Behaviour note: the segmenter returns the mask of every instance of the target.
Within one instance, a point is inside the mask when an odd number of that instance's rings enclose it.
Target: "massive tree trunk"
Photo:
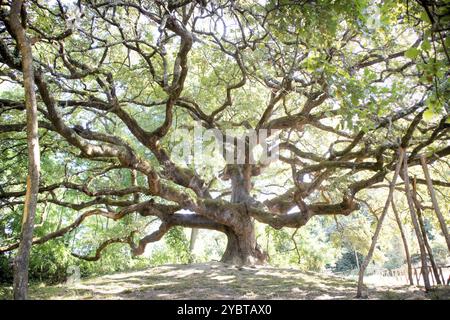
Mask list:
[[[267,257],[258,244],[257,244],[254,231],[254,227],[252,222],[249,224],[242,234],[238,234],[231,229],[226,231],[227,239],[227,245],[221,261],[226,263],[238,265],[250,265],[261,264],[265,263]]]
[[[24,28],[21,23],[21,15],[24,11],[23,5],[23,1],[16,0],[11,4],[10,21],[10,25],[19,48],[21,55],[23,78],[24,85],[27,122],[28,165],[28,171],[27,184],[23,216],[22,221],[21,239],[17,254],[14,261],[14,299],[21,300],[27,299],[28,283],[28,272],[29,258],[32,241],[39,186],[39,179],[40,161],[38,136],[37,105],[34,86],[33,60],[32,56],[31,45],[25,33]]]
[[[256,242],[253,217],[252,219],[244,209],[241,213],[240,225],[227,228],[226,232],[227,238],[227,245],[222,258],[222,262],[239,265],[249,265],[262,264],[266,262],[267,256]],[[241,203],[250,204],[253,200],[250,195],[251,185],[251,165],[237,165],[235,166],[228,166],[227,171],[231,178],[232,192],[231,197],[232,203]]]

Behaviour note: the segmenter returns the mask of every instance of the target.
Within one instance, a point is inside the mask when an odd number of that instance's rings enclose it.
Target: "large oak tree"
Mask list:
[[[256,241],[254,221],[276,228],[299,228],[318,215],[348,215],[364,205],[359,199],[391,177],[398,161],[397,150],[402,147],[408,154],[408,168],[420,166],[422,156],[428,164],[445,161],[449,154],[447,113],[449,92],[446,24],[441,18],[443,5],[438,1],[429,6],[410,1],[269,1],[178,1],[108,0],[71,2],[29,0],[21,16],[33,45],[34,82],[36,86],[43,159],[49,163],[43,169],[38,202],[66,208],[79,214],[49,234],[33,240],[33,244],[40,244],[78,229],[90,216],[100,216],[119,221],[133,214],[158,219],[160,227],[148,234],[139,228],[101,243],[93,253],[73,253],[83,259],[98,260],[104,248],[113,243],[127,243],[135,256],[142,254],[149,243],[159,240],[174,226],[221,231],[227,236],[228,242],[222,259],[226,262],[249,264],[264,262],[266,255]],[[216,154],[207,154],[209,160],[197,165],[172,153],[180,139],[180,132],[194,133],[195,125],[227,135],[227,129],[235,129],[237,135],[228,141],[250,144],[247,130],[268,130],[268,139],[259,139],[258,144],[276,146],[280,149],[278,161],[253,160],[248,146],[244,163],[228,162]],[[23,117],[24,99],[10,88],[0,101],[0,139],[3,154],[2,171],[24,154],[19,142],[25,128]],[[16,89],[25,70],[9,17],[10,3],[1,0],[0,51],[0,77]],[[1,178],[0,213],[22,205],[26,186],[17,172],[10,172],[7,178]],[[17,239],[4,240],[1,252],[18,248]],[[450,183],[434,175],[433,186],[448,187]],[[224,148],[233,150],[234,144],[223,139]],[[416,183],[424,185],[427,181],[419,176]]]

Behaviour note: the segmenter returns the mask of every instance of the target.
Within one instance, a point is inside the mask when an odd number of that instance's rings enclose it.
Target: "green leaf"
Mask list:
[[[422,43],[421,48],[425,51],[429,51],[431,48],[431,43],[427,40],[426,40]]]
[[[450,37],[447,37],[445,40],[445,46],[448,47],[450,46]]]
[[[428,109],[424,112],[423,117],[423,119],[428,122],[431,121],[435,114],[434,113],[432,109],[430,108],[426,108]]]
[[[407,50],[406,51],[404,55],[406,55],[404,56],[411,59],[415,59],[418,56],[419,52],[420,51],[416,48],[412,47]]]
[[[427,23],[431,23],[430,19],[429,17],[425,11],[423,11],[420,15],[421,20],[422,20]]]

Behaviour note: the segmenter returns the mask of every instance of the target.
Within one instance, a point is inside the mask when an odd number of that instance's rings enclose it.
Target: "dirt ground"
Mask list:
[[[210,263],[185,265],[168,265],[160,266],[141,271],[121,273],[82,280],[73,284],[64,284],[55,286],[33,285],[30,289],[30,299],[188,299],[300,299],[353,299],[356,291],[356,282],[351,279],[339,277],[327,274],[304,272],[294,269],[283,269],[270,267],[244,268],[214,262]],[[398,286],[375,286],[369,282],[367,290],[370,299],[450,299],[450,289],[442,287],[426,295],[419,287]],[[3,288],[3,297],[0,291],[0,298],[10,298],[10,289]]]

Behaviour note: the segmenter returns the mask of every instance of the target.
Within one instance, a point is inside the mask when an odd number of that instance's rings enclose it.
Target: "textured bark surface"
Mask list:
[[[39,187],[39,182],[40,160],[38,134],[37,105],[34,87],[33,59],[32,55],[31,46],[21,22],[21,13],[23,13],[23,1],[16,0],[12,3],[10,15],[10,25],[17,42],[21,56],[22,67],[27,121],[28,168],[27,186],[26,191],[20,243],[14,262],[14,299],[21,300],[27,299],[28,283],[28,272],[29,258],[32,242]]]
[[[231,230],[226,232],[227,238],[227,244],[226,249],[222,257],[221,261],[228,264],[239,265],[251,265],[264,264],[267,260],[267,256],[260,247],[257,243],[253,229],[253,223],[250,222],[245,231],[241,234],[237,234]]]
[[[227,240],[227,245],[221,260],[221,262],[238,265],[248,265],[263,264],[267,261],[267,256],[257,243],[255,235],[254,224],[254,219],[250,217],[246,209],[248,205],[252,205],[252,200],[250,193],[252,187],[251,178],[251,167],[248,165],[239,165],[228,168],[231,181],[232,190],[232,194],[231,198],[233,203],[240,204],[245,204],[238,213],[240,222],[232,227],[226,230]]]

